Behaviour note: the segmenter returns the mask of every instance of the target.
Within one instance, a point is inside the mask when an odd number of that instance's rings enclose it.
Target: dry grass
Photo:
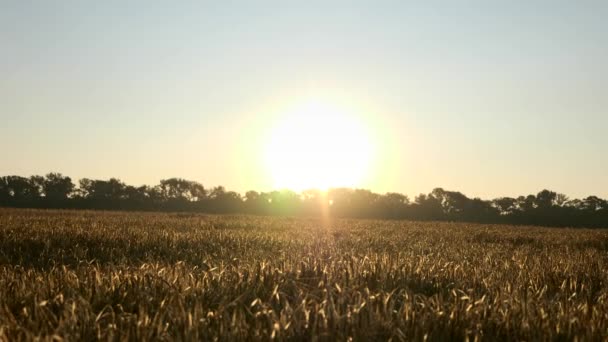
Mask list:
[[[314,219],[162,214],[44,211],[0,209],[0,340],[64,339],[73,340],[271,340],[443,340],[447,339],[520,340],[604,340],[608,339],[608,232],[603,230],[578,230],[420,222],[352,220],[337,220],[325,225]]]

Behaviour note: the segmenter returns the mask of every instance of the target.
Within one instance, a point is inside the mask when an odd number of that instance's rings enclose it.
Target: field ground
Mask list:
[[[608,334],[608,230],[561,229],[427,222],[352,220],[323,221],[319,219],[75,211],[49,211],[0,209],[0,340],[62,339],[75,340],[266,340],[273,338],[280,340],[474,340],[570,340],[576,337],[586,340],[607,340]]]

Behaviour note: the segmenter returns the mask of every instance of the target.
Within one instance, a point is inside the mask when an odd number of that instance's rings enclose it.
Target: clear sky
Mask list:
[[[608,1],[295,1],[6,1],[0,3],[0,174],[30,175],[58,171],[77,179],[117,177],[130,184],[156,184],[160,179],[175,176],[199,181],[208,186],[223,185],[238,192],[273,188],[260,152],[272,126],[286,111],[313,96],[363,117],[382,153],[369,177],[359,185],[377,192],[396,191],[412,195],[439,187],[485,198],[535,193],[545,187],[575,197],[593,194],[608,198]]]

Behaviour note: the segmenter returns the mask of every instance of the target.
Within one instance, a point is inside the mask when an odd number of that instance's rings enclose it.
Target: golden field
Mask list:
[[[219,216],[188,214],[0,209],[0,340],[270,340],[496,340],[607,340],[608,332],[608,230],[565,229],[456,223],[243,216]]]

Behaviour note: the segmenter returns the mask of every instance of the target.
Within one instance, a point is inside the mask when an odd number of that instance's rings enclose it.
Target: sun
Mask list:
[[[366,175],[371,161],[372,153],[372,145],[365,127],[358,117],[334,106],[316,101],[311,101],[285,113],[278,121],[272,130],[266,149],[266,165],[274,183],[274,188],[286,188],[299,191],[311,188],[325,190],[331,187],[355,187],[359,185]]]

